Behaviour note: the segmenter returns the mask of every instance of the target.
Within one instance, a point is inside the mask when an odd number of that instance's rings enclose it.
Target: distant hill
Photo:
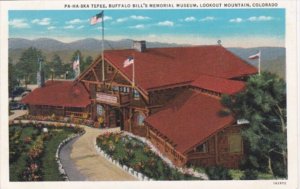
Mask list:
[[[68,43],[66,43],[53,39],[47,38],[43,38],[32,40],[25,39],[19,38],[10,38],[9,41],[9,49],[21,49],[25,48],[34,47],[43,50],[53,51],[68,50],[76,50],[78,49],[86,51],[96,51],[96,49],[101,50],[101,40],[99,40],[92,38],[88,38]],[[118,49],[131,48],[133,40],[129,39],[121,39],[123,40],[114,41],[108,40],[104,40],[104,48],[107,49]],[[147,42],[147,46],[151,48],[152,47],[162,47],[179,46],[178,44],[172,43]]]
[[[48,38],[43,38],[32,40],[25,39],[19,38],[9,38],[9,57],[13,59],[13,63],[16,63],[19,59],[21,55],[24,50],[30,47],[34,47],[41,50],[48,60],[52,58],[54,54],[58,54],[62,58],[63,62],[68,63],[70,62],[71,57],[75,50],[80,50],[84,56],[91,56],[95,58],[100,54],[101,48],[101,41],[93,38],[88,38],[68,43],[66,43],[56,40]],[[285,48],[281,47],[258,47],[256,48],[228,48],[228,50],[245,60],[251,64],[257,66],[257,60],[249,60],[248,57],[258,52],[258,50],[261,50],[262,54],[261,58],[262,70],[266,70],[277,74],[283,78],[285,78]],[[104,47],[106,49],[126,49],[132,47],[132,39],[123,39],[117,41],[105,40]],[[171,43],[147,42],[147,47],[151,48],[156,47],[166,47],[187,46],[187,45]]]

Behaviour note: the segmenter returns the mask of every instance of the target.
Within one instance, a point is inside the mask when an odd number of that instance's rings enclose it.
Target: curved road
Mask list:
[[[71,182],[72,181],[105,181],[138,180],[120,168],[116,166],[97,153],[94,146],[94,142],[97,136],[104,133],[108,131],[119,131],[119,128],[113,129],[97,129],[88,127],[84,127],[86,133],[78,138],[74,139],[62,148],[60,155],[61,161],[64,168]]]

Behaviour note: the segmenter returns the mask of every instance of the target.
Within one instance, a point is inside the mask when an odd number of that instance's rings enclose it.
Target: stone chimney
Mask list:
[[[140,52],[145,52],[146,50],[146,41],[144,40],[140,41],[133,41],[133,49],[134,49]]]

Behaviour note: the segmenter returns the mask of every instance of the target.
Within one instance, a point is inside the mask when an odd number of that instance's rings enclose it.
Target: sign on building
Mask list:
[[[118,102],[118,98],[115,96],[104,93],[96,93],[96,100],[102,102],[112,104],[117,104]]]

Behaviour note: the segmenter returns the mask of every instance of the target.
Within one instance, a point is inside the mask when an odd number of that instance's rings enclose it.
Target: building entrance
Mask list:
[[[109,114],[109,127],[120,127],[121,129],[122,131],[124,126],[123,119],[123,114],[121,110],[119,109],[112,109]]]

